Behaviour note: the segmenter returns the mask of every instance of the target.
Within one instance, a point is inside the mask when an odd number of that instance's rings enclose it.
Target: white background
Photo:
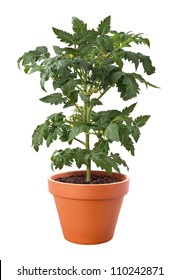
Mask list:
[[[180,76],[179,66],[180,62],[179,49],[179,14],[178,1],[145,1],[141,0],[131,1],[94,1],[60,1],[56,0],[46,1],[37,0],[25,1],[20,0],[12,1],[1,1],[0,14],[1,41],[0,46],[0,89],[1,93],[0,102],[0,162],[1,166],[0,205],[0,259],[2,260],[3,280],[12,279],[30,279],[16,275],[16,270],[23,265],[30,268],[37,266],[47,268],[59,266],[64,267],[70,267],[74,264],[77,268],[90,267],[108,269],[113,266],[163,266],[165,275],[148,279],[178,279],[180,254],[179,205],[180,186],[179,179],[180,133],[179,118],[179,84]],[[113,241],[104,244],[92,246],[86,246],[69,243],[63,239],[53,199],[47,188],[47,178],[52,172],[50,168],[50,155],[57,146],[47,149],[43,146],[38,154],[31,147],[31,137],[33,129],[58,108],[37,101],[44,93],[40,90],[38,75],[27,76],[17,68],[16,61],[24,52],[41,45],[51,46],[59,43],[51,30],[52,26],[71,32],[71,16],[76,16],[87,22],[90,28],[96,28],[99,22],[108,15],[112,16],[112,28],[117,30],[139,32],[145,33],[151,41],[151,49],[140,47],[141,52],[150,54],[156,69],[156,74],[150,77],[150,81],[160,86],[160,90],[142,88],[142,94],[138,98],[137,114],[151,114],[151,118],[148,123],[143,129],[141,138],[136,148],[136,154],[134,158],[127,156],[130,169],[129,175],[131,179],[130,192],[125,198]],[[110,107],[117,107],[118,93],[112,91],[104,100]],[[105,275],[100,277],[92,277],[92,279],[118,279],[118,277]],[[131,279],[145,279],[140,276],[131,276]],[[31,277],[31,279],[50,279],[45,277]],[[130,279],[125,275],[123,279]],[[67,276],[60,279],[68,279]]]

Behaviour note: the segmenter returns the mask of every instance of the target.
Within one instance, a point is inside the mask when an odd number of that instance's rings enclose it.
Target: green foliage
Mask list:
[[[115,109],[103,111],[94,110],[103,104],[103,96],[112,88],[119,93],[121,100],[127,101],[136,97],[140,92],[140,84],[144,84],[147,87],[157,87],[145,79],[154,73],[155,69],[149,56],[143,54],[139,52],[130,51],[126,48],[133,48],[133,44],[140,45],[144,45],[150,47],[150,42],[148,38],[143,37],[143,33],[135,34],[129,31],[128,33],[111,30],[111,18],[109,15],[99,23],[96,30],[88,28],[87,24],[76,17],[72,17],[72,33],[59,29],[53,27],[53,31],[61,43],[53,48],[55,55],[50,55],[46,46],[41,46],[24,53],[18,60],[18,67],[24,69],[25,74],[31,74],[38,71],[40,75],[40,87],[46,92],[46,84],[48,81],[52,83],[53,92],[39,99],[43,102],[63,107],[63,112],[53,114],[46,119],[45,122],[37,126],[32,136],[32,145],[37,152],[44,141],[48,147],[56,140],[66,142],[70,145],[76,141],[84,148],[68,148],[56,150],[51,157],[52,164],[52,168],[62,169],[65,166],[71,166],[74,162],[80,169],[84,164],[87,168],[87,178],[89,178],[90,167],[92,161],[99,167],[110,173],[114,170],[120,172],[119,165],[128,168],[127,163],[120,157],[119,153],[111,153],[111,145],[114,141],[117,142],[133,155],[135,151],[135,144],[139,139],[141,134],[140,130],[146,123],[150,116],[148,115],[142,115],[138,117],[131,117],[137,104],[136,102],[120,110]],[[132,66],[132,71],[126,72],[125,67],[129,61]],[[138,71],[140,64],[144,70],[144,77]],[[91,148],[91,137],[96,137],[97,140]],[[70,115],[66,109],[70,107],[73,108]],[[110,103],[113,98],[113,93],[110,99]]]

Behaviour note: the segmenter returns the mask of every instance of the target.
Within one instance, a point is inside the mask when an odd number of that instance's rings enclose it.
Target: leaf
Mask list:
[[[45,80],[45,75],[41,75],[40,84],[40,85],[42,89],[42,90],[46,92],[45,86],[46,78]]]
[[[150,117],[149,115],[145,115],[137,117],[134,121],[134,124],[139,127],[140,127],[144,126]]]
[[[38,125],[34,131],[32,137],[32,145],[37,152],[39,150],[39,146],[43,144],[44,132],[44,124],[40,124],[42,125]]]
[[[41,55],[43,54],[44,55],[48,53],[48,50],[46,46],[40,46],[35,48],[37,49],[35,50],[36,54],[40,56]]]
[[[86,149],[85,149],[78,148],[74,149],[74,156],[76,164],[78,168],[82,168],[80,167],[84,164],[85,165],[87,165],[89,156],[90,156],[90,152]]]
[[[133,41],[137,44],[144,44],[148,46],[149,48],[150,46],[150,42],[148,38],[142,38],[144,37],[140,36],[144,34],[140,33],[133,36]]]
[[[156,70],[154,66],[153,67],[152,62],[149,56],[146,56],[140,53],[137,53],[138,57],[142,64],[144,69],[144,72],[148,75],[150,75],[156,72],[154,71]]]
[[[70,142],[71,141],[78,135],[83,132],[88,132],[90,130],[90,126],[84,125],[85,124],[81,124],[76,126],[75,126],[71,128],[68,141]]]
[[[133,52],[129,51],[125,51],[123,50],[122,54],[124,59],[130,61],[135,64],[135,69],[137,70],[139,63],[139,58],[137,54]]]
[[[112,85],[116,84],[121,77],[122,76],[122,72],[120,71],[116,71],[112,72],[112,73],[109,77],[110,85]]]
[[[73,39],[73,35],[67,32],[53,27],[53,29],[52,27],[53,31],[57,36],[57,38],[61,39],[59,40],[65,43],[67,43],[71,45],[74,43]]]
[[[38,71],[41,71],[41,66],[36,65],[32,67],[28,67],[32,69],[31,70],[30,69],[29,74],[31,74]]]
[[[63,98],[61,93],[55,93],[48,95],[40,99],[39,100],[46,103],[50,103],[51,105],[54,104],[56,105],[61,104],[63,103],[65,99]]]
[[[128,115],[127,116],[131,113],[132,113],[134,109],[137,104],[138,103],[135,103],[131,105],[127,107],[126,107],[122,110],[122,114],[124,115]]]
[[[73,27],[73,31],[79,34],[82,34],[86,32],[87,30],[87,24],[86,24],[82,21],[76,17],[73,17],[72,20]]]
[[[93,122],[98,126],[104,125],[105,127],[106,128],[109,123],[119,114],[121,113],[120,111],[116,110],[108,110],[106,111],[101,111],[97,113],[93,112],[92,119]]]
[[[102,35],[109,33],[111,27],[110,26],[111,20],[111,16],[106,17],[103,21],[102,20],[98,26],[98,32],[101,36]]]
[[[100,139],[99,141],[95,143],[94,148],[95,149],[93,149],[95,153],[98,152],[102,152],[106,154],[107,156],[109,149],[109,141],[104,139]]]
[[[111,122],[107,127],[104,132],[104,136],[105,136],[109,139],[113,141],[119,141],[118,127],[116,123],[115,122]]]
[[[139,92],[139,86],[136,81],[132,74],[130,74],[128,73],[121,77],[117,84],[118,88],[119,89],[117,90],[121,92],[121,96],[124,101],[126,101],[132,98],[136,97]]]
[[[58,46],[53,46],[53,48],[56,54],[60,56],[62,55],[62,51],[64,51]]]
[[[90,106],[102,105],[102,102],[98,99],[94,98],[93,97],[89,103]]]
[[[109,52],[111,52],[113,49],[113,42],[111,37],[107,35],[102,35],[96,38],[96,43],[98,46],[102,46],[104,50],[104,51]]]
[[[32,63],[36,62],[37,58],[36,53],[35,51],[30,51],[26,53],[25,52],[22,58],[22,65],[24,66],[30,64],[34,64]]]
[[[73,151],[69,148],[64,149],[66,150],[56,150],[51,157],[52,164],[51,165],[52,169],[54,167],[55,169],[59,169],[61,170],[65,164],[67,166],[72,166],[73,161],[74,159],[73,155]]]
[[[119,124],[118,128],[119,138],[122,145],[124,146],[126,150],[131,152],[132,155],[134,155],[135,148],[134,150],[134,144],[130,136],[131,134],[131,127],[130,127],[127,125],[123,124]]]
[[[147,88],[147,86],[150,86],[155,88],[159,88],[159,87],[152,84],[144,79],[141,75],[136,73],[132,73],[133,77],[140,81],[140,82],[145,84]]]
[[[74,149],[66,148],[67,149],[55,151],[52,156],[51,159],[52,163],[51,166],[57,169],[61,169],[65,166],[63,165],[70,166],[71,166],[74,161],[75,161],[78,168],[82,168],[80,167],[84,164],[87,165],[88,159],[90,155],[89,151],[85,149],[77,148]]]
[[[116,164],[118,165],[122,165],[127,168],[128,171],[129,169],[129,168],[126,162],[124,162],[126,161],[122,159],[118,153],[113,154],[115,153],[111,153],[111,157]]]
[[[136,143],[138,141],[141,134],[139,128],[136,126],[134,126],[131,133],[132,136]]]
[[[110,175],[112,172],[112,167],[111,163],[106,159],[108,158],[106,154],[102,152],[96,153],[98,152],[94,153],[92,150],[92,154],[91,158],[92,160],[96,165],[97,167],[101,167],[99,168],[106,170]]]
[[[120,56],[115,52],[113,52],[112,55],[113,59],[119,67],[121,70],[123,66],[123,60],[122,62],[121,56]]]

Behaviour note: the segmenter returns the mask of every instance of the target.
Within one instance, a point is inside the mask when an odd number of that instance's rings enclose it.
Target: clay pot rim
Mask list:
[[[48,179],[49,190],[54,196],[58,196],[64,198],[78,199],[89,200],[94,200],[111,199],[116,197],[123,196],[128,193],[129,187],[129,177],[126,175],[118,173],[112,173],[113,176],[115,176],[120,179],[124,179],[122,181],[105,184],[75,184],[55,181],[54,178],[55,179],[61,175],[62,176],[67,176],[73,174],[84,174],[85,171],[68,171],[66,172],[58,173],[50,176]],[[103,174],[108,175],[108,173],[104,171],[91,171],[95,174]]]
[[[61,182],[55,181],[55,179],[61,176],[65,177],[66,176],[70,176],[76,174],[85,174],[86,171],[84,170],[75,170],[73,171],[68,171],[60,172],[53,174],[48,177],[48,181],[54,182],[57,184],[61,185],[65,185],[83,187],[94,187],[92,186],[99,187],[103,187],[111,185],[112,186],[118,185],[122,183],[128,182],[129,180],[129,176],[121,173],[113,172],[110,176],[106,171],[96,170],[91,170],[91,173],[96,174],[102,174],[102,175],[115,177],[119,179],[122,179],[122,181],[109,183],[101,184],[81,184],[71,183]]]

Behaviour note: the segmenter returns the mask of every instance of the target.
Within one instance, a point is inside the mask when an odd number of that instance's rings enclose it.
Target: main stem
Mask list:
[[[91,111],[90,109],[89,102],[85,102],[84,105],[84,122],[88,124],[89,122],[90,124],[90,115]],[[88,159],[86,171],[86,181],[88,184],[91,180],[91,161],[92,160]],[[90,151],[90,137],[89,133],[85,133],[85,145],[86,149]]]

